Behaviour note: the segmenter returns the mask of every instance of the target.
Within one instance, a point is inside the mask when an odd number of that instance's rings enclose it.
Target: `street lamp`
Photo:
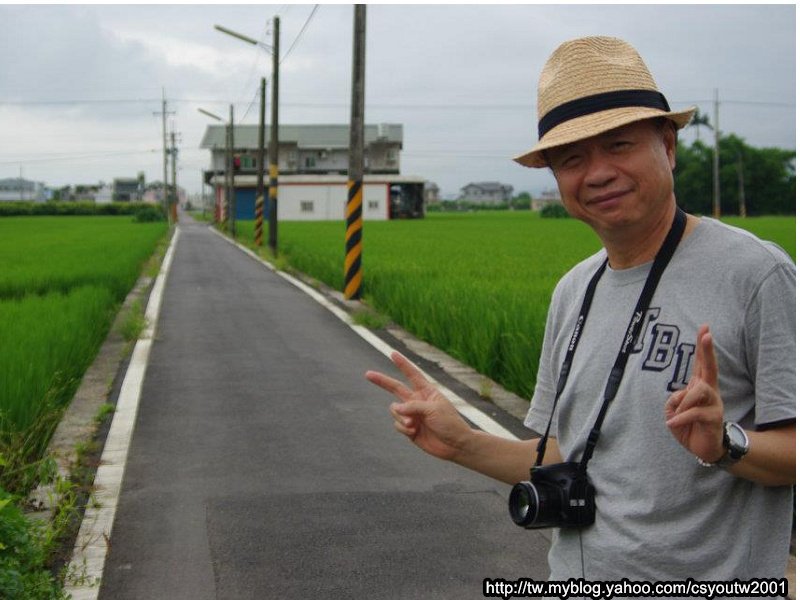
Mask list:
[[[270,162],[269,175],[269,243],[273,256],[277,256],[278,149],[278,125],[279,53],[279,32],[280,20],[276,15],[273,19],[273,45],[269,46],[247,36],[219,25],[214,26],[216,30],[250,44],[272,52],[272,81],[271,134],[269,153]],[[261,235],[263,215],[264,181],[264,132],[265,110],[265,80],[262,78],[259,132],[258,167],[256,203],[255,244],[261,246]]]
[[[233,176],[233,145],[234,141],[233,128],[234,124],[233,111],[233,104],[230,107],[230,122],[226,127],[225,194],[226,208],[220,212],[223,224],[230,218],[231,232],[235,240],[235,193]],[[202,108],[198,108],[199,112],[218,121],[223,122],[223,118]]]

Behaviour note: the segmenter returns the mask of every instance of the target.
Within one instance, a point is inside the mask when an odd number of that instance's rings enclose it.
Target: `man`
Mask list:
[[[543,435],[548,428],[562,365],[572,344],[572,365],[555,409],[543,465],[580,460],[603,402],[609,374],[620,354],[629,353],[617,393],[612,395],[587,472],[596,490],[596,517],[592,526],[555,529],[549,559],[552,580],[582,577],[588,580],[677,581],[687,578],[710,581],[784,576],[790,539],[795,461],[795,265],[781,250],[744,232],[711,220],[687,216],[684,226],[673,190],[677,129],[687,124],[695,109],[672,112],[635,48],[615,38],[593,37],[565,42],[549,58],[539,81],[539,143],[516,161],[526,166],[551,168],[569,214],[587,223],[600,238],[605,249],[574,267],[557,285],[550,307],[535,391],[526,425]],[[426,452],[512,484],[529,478],[539,440],[509,441],[470,428],[447,401],[408,360],[396,353],[392,359],[408,379],[411,386],[370,370],[365,377],[400,399],[390,406],[396,428]],[[633,312],[644,286],[672,229],[677,246],[643,311]],[[588,312],[581,310],[588,283],[595,273],[599,277]]]

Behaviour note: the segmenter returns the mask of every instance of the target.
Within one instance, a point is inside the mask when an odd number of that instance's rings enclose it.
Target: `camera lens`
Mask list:
[[[509,509],[510,515],[515,524],[525,527],[531,524],[535,521],[537,516],[539,503],[537,488],[530,482],[523,481],[513,486],[509,498]]]

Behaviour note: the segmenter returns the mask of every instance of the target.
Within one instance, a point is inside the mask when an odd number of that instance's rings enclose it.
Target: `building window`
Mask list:
[[[301,211],[302,212],[314,212],[314,205],[313,201],[301,201],[300,205]]]
[[[379,205],[378,201],[376,201],[372,200],[368,202],[368,209],[371,210],[375,210],[379,209]]]
[[[305,166],[308,167],[315,167],[315,159],[312,157],[306,157],[305,160]]]

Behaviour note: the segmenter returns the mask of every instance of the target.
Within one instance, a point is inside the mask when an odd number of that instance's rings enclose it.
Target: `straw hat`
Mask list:
[[[581,140],[636,121],[658,117],[670,118],[680,129],[689,122],[696,108],[692,107],[682,111],[672,111],[663,95],[659,91],[647,67],[638,53],[632,46],[622,40],[610,37],[587,37],[565,42],[550,56],[541,74],[538,92],[539,142],[530,151],[515,158],[517,162],[525,166],[538,168],[548,166],[542,151],[557,146]]]

